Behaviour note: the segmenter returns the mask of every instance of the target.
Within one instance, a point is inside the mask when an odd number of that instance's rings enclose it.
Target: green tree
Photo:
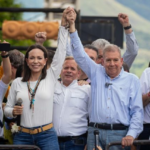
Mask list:
[[[22,13],[8,12],[0,12],[0,26],[2,29],[2,25],[3,21],[8,20],[23,20],[22,15]],[[35,43],[35,41],[33,40],[21,40],[5,39],[13,46],[29,46]],[[23,7],[23,5],[19,3],[20,4],[16,4],[15,1],[16,0],[0,0],[0,8],[4,7],[7,8],[5,7],[10,8],[19,8]],[[50,44],[49,40],[48,42],[47,40],[44,44],[44,46],[49,46]],[[2,31],[0,31],[0,39],[2,39]]]

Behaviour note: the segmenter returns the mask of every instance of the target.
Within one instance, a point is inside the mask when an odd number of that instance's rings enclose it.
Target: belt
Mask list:
[[[59,136],[58,139],[59,142],[66,142],[66,141],[78,139],[80,137],[87,137],[87,133],[84,133],[84,134],[77,136]]]
[[[114,130],[125,130],[129,127],[122,124],[110,124],[102,123],[98,124],[100,123],[95,123],[91,122],[90,124],[89,122],[89,126],[94,127],[101,129]]]
[[[36,128],[31,128],[33,129],[29,128],[19,127],[19,131],[31,134],[36,134],[50,129],[54,126],[53,125],[51,122],[50,124],[46,125]]]
[[[150,124],[143,124],[144,127],[150,128]]]

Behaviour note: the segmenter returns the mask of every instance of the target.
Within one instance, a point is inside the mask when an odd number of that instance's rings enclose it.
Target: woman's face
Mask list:
[[[31,73],[41,73],[42,71],[42,70],[46,64],[47,59],[45,58],[44,57],[44,52],[41,50],[37,48],[33,49],[29,52],[28,57],[27,59],[26,57],[26,60],[27,64],[31,71]]]

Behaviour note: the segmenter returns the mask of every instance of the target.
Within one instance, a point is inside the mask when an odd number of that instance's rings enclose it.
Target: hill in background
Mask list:
[[[116,16],[121,12],[128,14],[136,36],[138,43],[140,50],[139,48],[139,53],[131,69],[131,72],[136,74],[136,75],[140,76],[144,69],[148,66],[148,62],[150,61],[150,50],[149,52],[150,44],[150,14],[150,0],[80,0],[81,8],[80,7],[81,13],[81,15],[86,16]],[[21,0],[15,0],[17,4],[18,3],[22,3],[23,7],[43,7],[44,5],[44,0],[25,0],[27,1]],[[35,18],[35,13],[24,13],[24,19],[30,21],[34,21],[36,17]],[[36,13],[37,16],[42,16],[38,19],[41,20],[44,18],[44,15],[39,13],[39,14]]]
[[[150,3],[150,1],[146,0],[142,1],[143,0],[132,0],[132,3],[131,0],[86,0],[82,0],[81,2],[80,0],[81,8],[81,15],[86,16],[117,16],[120,12],[125,13],[129,15],[130,21],[131,23],[137,39],[139,47],[139,53],[130,71],[133,73],[134,73],[139,76],[140,76],[144,69],[147,67],[150,60],[150,50],[149,52],[150,44],[150,20],[148,19],[147,18],[145,13],[145,6],[150,12],[150,8],[148,7]],[[140,7],[140,11],[136,12]],[[140,4],[143,2],[144,4]],[[131,7],[132,5],[132,9]]]

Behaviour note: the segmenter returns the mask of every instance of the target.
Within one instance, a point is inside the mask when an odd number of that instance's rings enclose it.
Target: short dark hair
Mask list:
[[[36,48],[41,50],[41,52],[42,50],[44,54],[44,58],[48,58],[48,55],[47,50],[44,46],[37,44],[33,45],[31,45],[27,50],[25,55],[24,66],[23,73],[23,77],[22,81],[25,82],[29,80],[31,75],[31,71],[27,64],[26,59],[27,57],[28,59],[29,52],[34,49],[36,49]],[[42,70],[42,75],[41,80],[45,78],[47,74],[47,62],[46,64]]]
[[[9,56],[10,62],[13,67],[17,69],[19,66],[23,65],[24,61],[24,54],[21,52],[15,49],[10,51],[9,52]]]
[[[98,49],[92,45],[88,44],[83,46],[85,47],[83,48],[87,48],[92,50],[96,52],[97,56],[98,54]]]

